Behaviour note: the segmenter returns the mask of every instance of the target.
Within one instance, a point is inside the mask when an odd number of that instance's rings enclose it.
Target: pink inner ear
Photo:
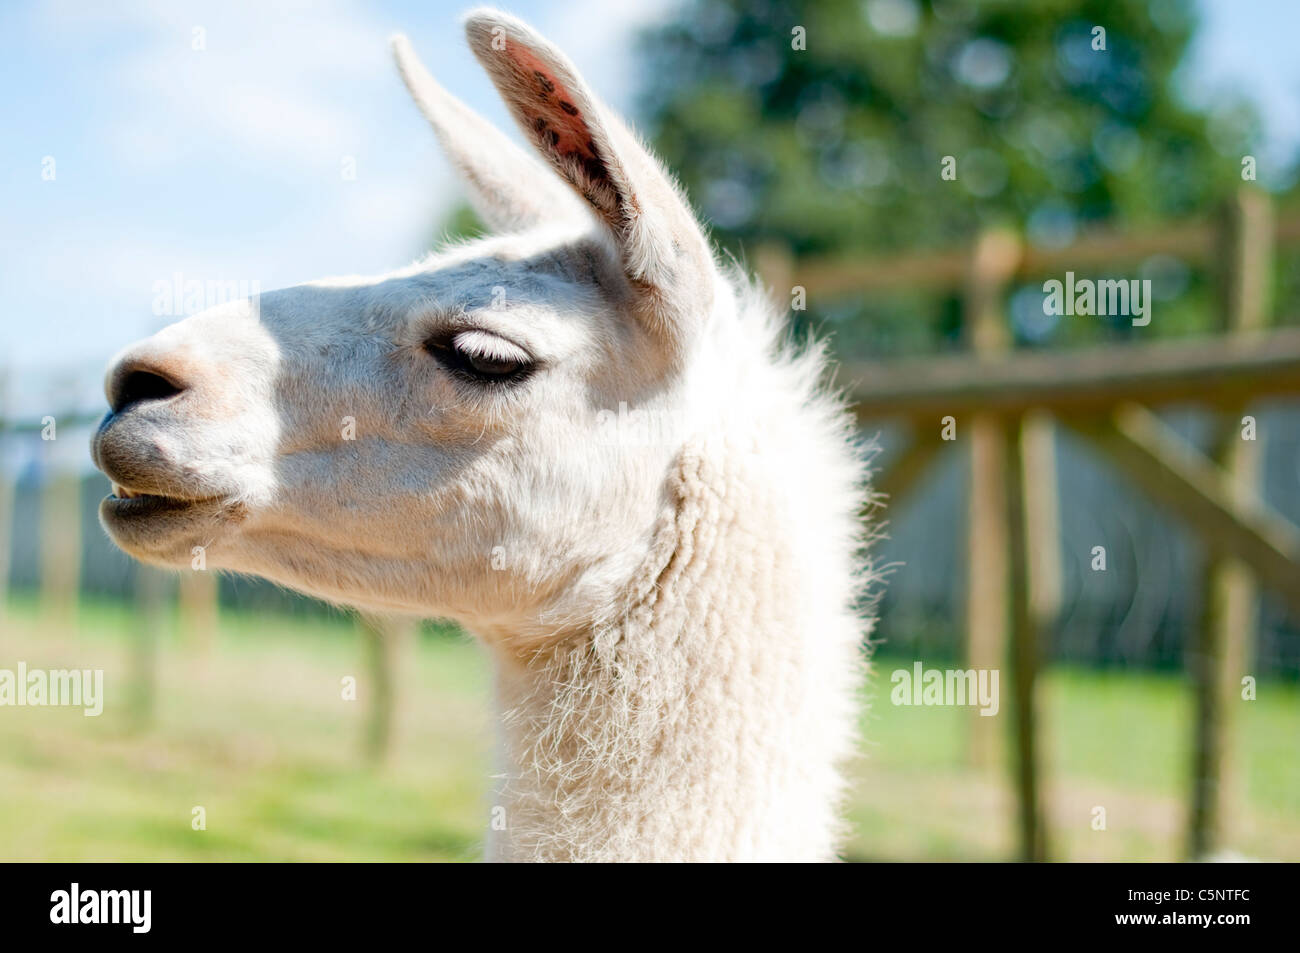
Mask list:
[[[600,160],[586,123],[568,90],[545,65],[541,60],[524,47],[508,42],[506,51],[524,88],[532,90],[535,99],[520,102],[519,107],[543,148],[563,156],[573,157],[592,174],[593,162],[599,166]],[[603,165],[598,172],[593,178],[603,177]]]

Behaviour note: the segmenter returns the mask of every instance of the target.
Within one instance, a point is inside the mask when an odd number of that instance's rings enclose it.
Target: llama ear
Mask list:
[[[635,136],[616,116],[597,101],[566,56],[517,19],[493,9],[472,12],[465,21],[469,45],[489,74],[518,124],[546,160],[572,187],[610,230],[648,326],[675,357],[682,355],[712,304],[714,267],[710,248],[691,210],[662,168]]]
[[[503,133],[441,87],[417,58],[407,38],[399,33],[390,40],[400,74],[413,99],[432,126],[444,150],[470,188],[471,203],[485,224],[494,231],[517,231],[549,221],[578,218],[581,214],[579,205],[553,175]]]

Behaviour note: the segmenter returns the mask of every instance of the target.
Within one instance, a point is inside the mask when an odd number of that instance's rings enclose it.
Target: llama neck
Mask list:
[[[593,625],[525,660],[507,660],[497,670],[505,768],[494,805],[489,855],[502,860],[669,861],[832,860],[839,840],[836,809],[841,787],[838,764],[852,747],[861,625],[845,604],[851,596],[826,585],[784,528],[796,516],[782,504],[788,493],[764,492],[733,458],[685,452],[670,479],[671,498],[646,563],[612,622]]]

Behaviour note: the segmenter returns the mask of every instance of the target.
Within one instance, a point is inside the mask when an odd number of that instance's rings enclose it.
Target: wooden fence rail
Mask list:
[[[1026,247],[1008,277],[1012,282],[1070,270],[1081,271],[1130,263],[1158,254],[1173,256],[1194,264],[1206,264],[1221,248],[1222,224],[1215,216],[1142,230],[1099,229],[1085,233],[1065,248]],[[803,260],[783,265],[793,277],[793,284],[804,288],[810,298],[828,299],[856,293],[921,290],[933,293],[961,289],[968,280],[972,253],[967,248],[914,253],[871,259],[836,256]],[[1272,237],[1279,246],[1300,243],[1300,211],[1293,209],[1278,217]],[[772,286],[786,288],[784,282]]]
[[[850,382],[856,412],[861,419],[904,418],[936,423],[941,416],[984,410],[1017,414],[1033,409],[1050,410],[1055,416],[1096,415],[1135,400],[1151,406],[1175,403],[1195,403],[1226,408],[1266,397],[1288,397],[1300,392],[1300,326],[1276,331],[1126,345],[1111,345],[1050,352],[1034,351],[991,356],[967,354],[908,359],[878,364],[845,364],[839,378]]]

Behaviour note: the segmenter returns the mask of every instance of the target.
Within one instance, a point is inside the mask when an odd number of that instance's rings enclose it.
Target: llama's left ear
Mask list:
[[[469,187],[471,203],[481,219],[490,229],[500,232],[521,230],[566,218],[580,219],[582,214],[571,193],[529,154],[496,128],[441,87],[423,66],[405,36],[397,35],[390,40],[401,77],[419,108],[432,126],[444,150]]]
[[[647,325],[674,358],[684,355],[712,305],[714,267],[710,248],[691,210],[658,162],[616,116],[598,102],[567,58],[525,24],[497,10],[479,10],[467,17],[466,30],[470,46],[493,80],[514,118],[547,162],[575,189],[611,232]]]

